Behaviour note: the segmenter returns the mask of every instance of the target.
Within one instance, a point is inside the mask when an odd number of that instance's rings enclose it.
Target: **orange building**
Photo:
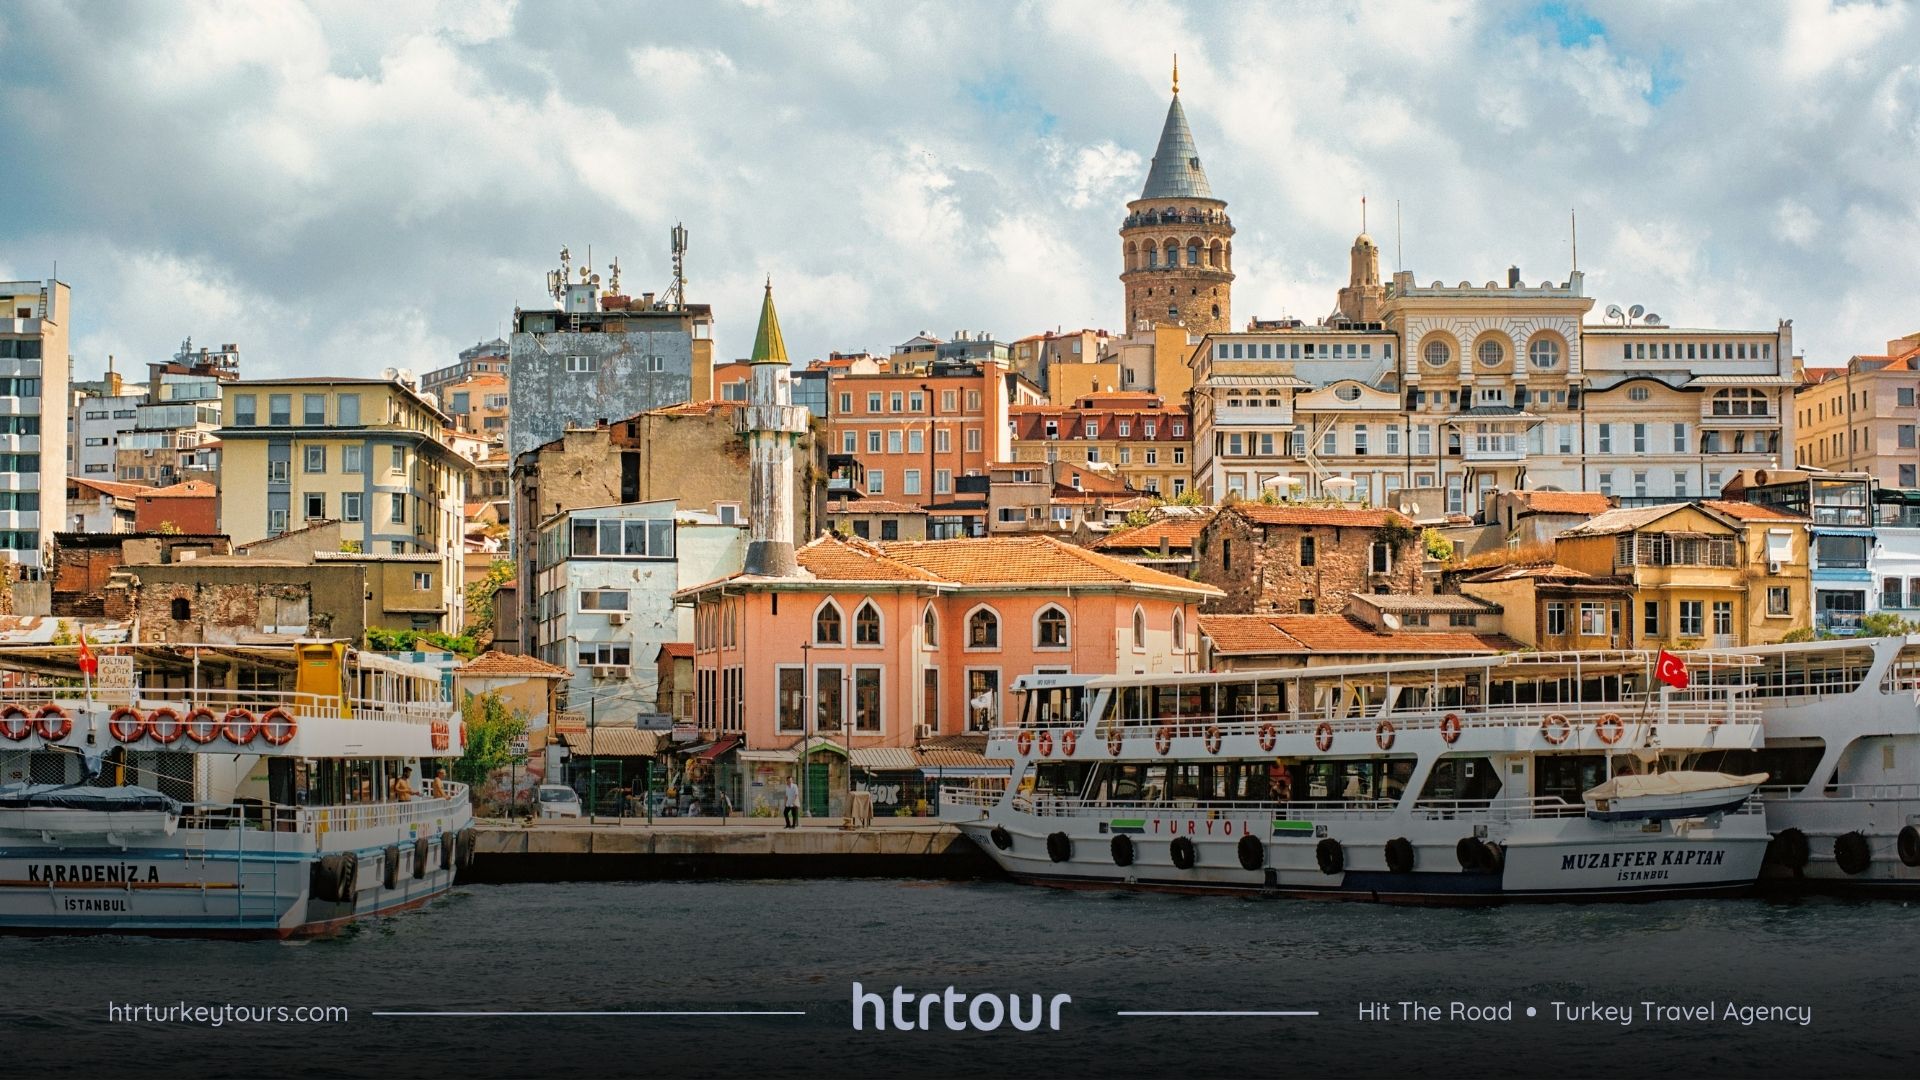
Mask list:
[[[161,488],[143,489],[134,496],[134,528],[136,532],[158,532],[174,530],[187,534],[212,534],[218,532],[218,490],[212,482],[197,479]]]

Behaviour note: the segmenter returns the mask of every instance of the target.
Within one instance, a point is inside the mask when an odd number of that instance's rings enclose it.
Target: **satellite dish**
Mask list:
[[[1622,318],[1624,314],[1621,308],[1617,305],[1609,305],[1605,313],[1608,318],[1618,319]]]
[[[1654,326],[1660,325],[1660,317],[1656,314],[1650,313],[1646,315],[1644,320],[1647,325]]]
[[[1629,308],[1628,313],[1631,318],[1638,319],[1644,314],[1644,307],[1638,304],[1634,304]]]
[[[1401,629],[1401,621],[1398,615],[1389,612],[1387,613],[1382,613],[1382,623],[1387,629],[1396,631]]]

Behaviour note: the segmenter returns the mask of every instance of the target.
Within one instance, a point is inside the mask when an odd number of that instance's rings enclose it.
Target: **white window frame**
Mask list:
[[[968,610],[962,620],[962,651],[968,653],[998,653],[1003,651],[1005,642],[1005,619],[992,604],[982,603],[976,605]],[[991,615],[994,621],[994,640],[992,644],[977,646],[972,643],[971,627],[975,615],[983,611]]]
[[[1034,651],[1039,652],[1066,652],[1072,650],[1073,636],[1072,619],[1066,609],[1057,604],[1047,603],[1036,610],[1031,621],[1031,632]],[[1044,644],[1041,639],[1040,620],[1049,611],[1058,611],[1064,623],[1064,641],[1059,644]]]

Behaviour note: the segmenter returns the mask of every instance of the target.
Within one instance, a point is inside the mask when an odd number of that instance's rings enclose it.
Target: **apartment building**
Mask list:
[[[1920,395],[1920,332],[1888,342],[1884,354],[1852,356],[1844,367],[1807,370],[1808,379],[1791,402],[1797,418],[1795,437],[1798,460],[1804,465],[1837,471],[1870,473],[1884,487],[1920,488],[1920,442],[1915,439],[1920,417],[1915,398]]]
[[[189,337],[170,361],[149,363],[145,401],[136,407],[132,430],[121,435],[114,462],[119,481],[154,486],[169,486],[194,478],[210,479],[217,476],[219,461],[218,431],[221,426],[222,386],[239,378],[240,352],[236,343],[195,349]]]
[[[70,319],[70,288],[66,283],[51,279],[40,281],[0,281],[0,559],[40,569],[53,533],[66,525],[67,407],[69,399],[70,364],[68,338]]]
[[[1113,474],[1136,491],[1173,496],[1184,494],[1191,476],[1189,417],[1186,408],[1171,407],[1154,394],[1123,392],[1099,392],[1082,395],[1065,405],[1024,405],[1011,408],[1008,419],[1013,426],[1012,461],[1016,463],[1050,463],[1059,461],[1111,468]]]

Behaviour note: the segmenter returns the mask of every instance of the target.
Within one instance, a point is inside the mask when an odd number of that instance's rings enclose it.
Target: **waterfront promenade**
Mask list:
[[[530,822],[494,818],[477,823],[476,859],[462,880],[489,883],[582,880],[651,880],[741,878],[915,877],[953,880],[999,875],[992,863],[954,828],[931,819],[883,819],[849,828],[844,818],[807,819],[796,829],[785,829],[778,819],[736,817],[648,820],[636,818],[552,819]]]

